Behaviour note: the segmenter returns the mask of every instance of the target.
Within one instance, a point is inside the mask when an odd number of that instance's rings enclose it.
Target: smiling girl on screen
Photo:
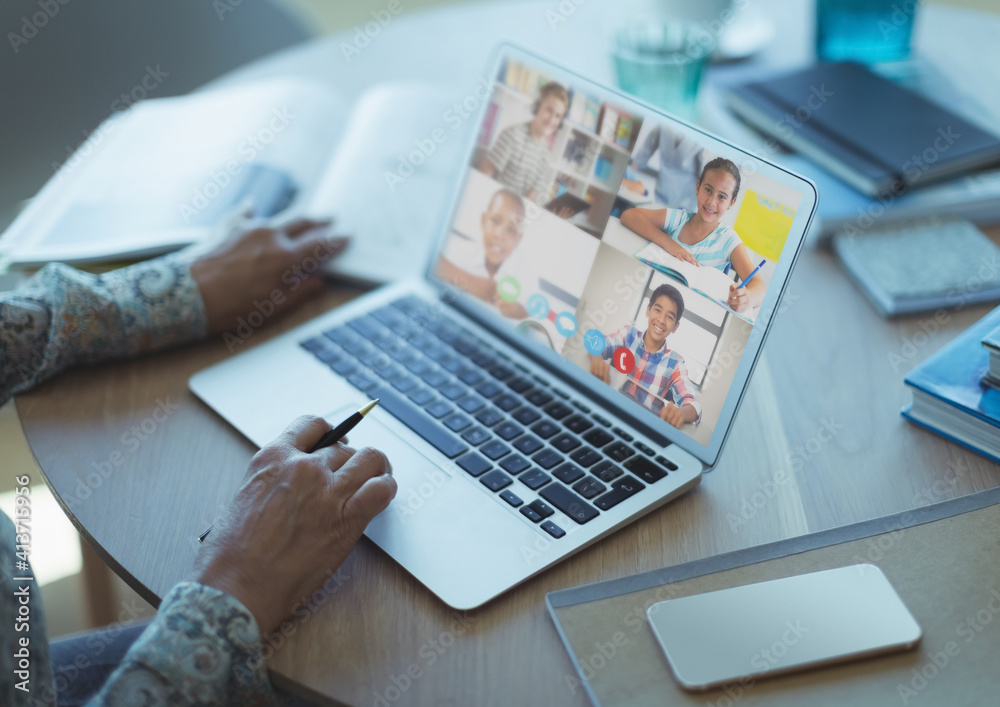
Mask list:
[[[717,157],[706,164],[696,184],[697,211],[692,213],[680,208],[649,209],[637,208],[626,210],[621,217],[621,223],[642,237],[658,245],[676,258],[701,266],[714,267],[720,270],[731,264],[742,282],[755,270],[749,253],[734,229],[718,222],[733,205],[739,192],[741,179],[738,167],[730,160]],[[731,284],[727,305],[739,312],[744,312],[761,303],[767,287],[761,278],[755,277],[745,289]]]

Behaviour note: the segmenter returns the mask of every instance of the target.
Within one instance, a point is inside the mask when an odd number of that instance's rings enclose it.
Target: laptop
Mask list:
[[[446,604],[463,611],[480,605],[695,487],[718,460],[818,200],[811,182],[521,47],[503,44],[491,66],[492,94],[482,103],[430,265],[423,278],[386,285],[191,377],[190,389],[255,444],[268,444],[296,415],[317,414],[335,424],[374,397],[381,403],[350,435],[352,447],[375,446],[389,457],[398,486],[398,495],[365,534]],[[767,260],[755,277],[753,324],[633,257],[648,242],[631,216],[713,226],[704,267],[721,252],[736,265]],[[691,175],[689,189],[700,194],[697,214],[678,213],[670,204],[647,204],[648,211],[613,217],[611,211],[630,157],[663,129],[684,134],[704,147],[705,175]],[[571,219],[543,208],[558,193],[572,193],[592,206]]]

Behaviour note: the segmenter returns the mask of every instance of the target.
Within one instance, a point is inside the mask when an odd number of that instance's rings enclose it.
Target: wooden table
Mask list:
[[[584,695],[570,686],[571,665],[543,608],[547,591],[647,570],[879,516],[1000,485],[1000,467],[903,421],[898,411],[908,401],[902,375],[988,311],[986,306],[969,307],[936,320],[933,313],[888,323],[877,315],[827,252],[806,245],[719,464],[697,489],[477,610],[460,615],[445,606],[366,539],[343,565],[334,595],[289,638],[269,662],[276,681],[306,693],[356,705],[587,704]],[[189,573],[197,547],[195,539],[233,495],[255,448],[185,389],[189,375],[229,355],[221,338],[162,354],[68,372],[16,400],[24,430],[53,491],[83,535],[127,582],[153,603]],[[398,18],[357,62],[385,63],[393,52],[426,49],[469,18],[470,9]],[[347,33],[314,47],[288,52],[257,71],[274,74],[299,66],[301,73],[322,72],[313,62],[320,55],[332,60]],[[349,299],[356,293],[338,289],[254,336],[260,342]],[[351,93],[365,83],[364,68],[352,68],[345,79]],[[476,24],[491,33],[509,10],[486,6],[495,20]],[[412,65],[399,64],[387,77],[413,72]],[[435,53],[422,63],[455,64]],[[465,37],[455,41],[468,48],[485,40]],[[544,23],[544,9],[534,4],[536,25]],[[572,44],[557,36],[558,54]],[[521,34],[541,32],[534,24]]]

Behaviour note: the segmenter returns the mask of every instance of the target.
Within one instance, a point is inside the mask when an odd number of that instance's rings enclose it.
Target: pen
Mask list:
[[[763,261],[761,264],[757,266],[743,282],[742,284],[737,287],[741,288],[745,288],[747,284],[751,281],[763,265]]]
[[[376,398],[365,405],[322,436],[315,446],[311,449],[309,453],[313,453],[321,449],[332,445],[342,438],[349,432],[373,409],[378,405],[380,399]],[[199,536],[199,542],[203,542],[214,527],[214,523],[204,533]]]

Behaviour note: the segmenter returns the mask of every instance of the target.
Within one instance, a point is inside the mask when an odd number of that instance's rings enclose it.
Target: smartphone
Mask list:
[[[648,607],[649,623],[679,683],[686,689],[698,691],[737,682],[744,686],[758,678],[915,647],[921,639],[921,628],[879,568],[869,564],[860,564],[664,601]]]

